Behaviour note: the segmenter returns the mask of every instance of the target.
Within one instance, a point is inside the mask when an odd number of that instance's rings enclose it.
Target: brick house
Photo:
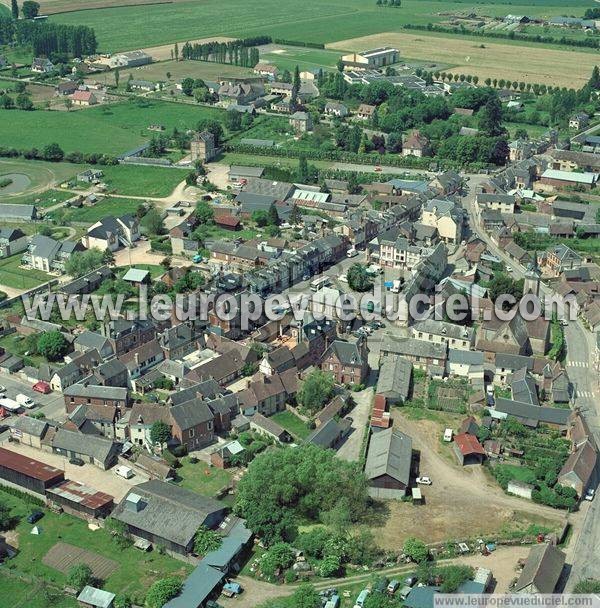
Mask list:
[[[320,366],[322,371],[333,373],[336,383],[341,384],[363,384],[369,372],[368,361],[368,348],[364,339],[360,339],[355,342],[348,342],[340,340],[334,340],[323,355]]]

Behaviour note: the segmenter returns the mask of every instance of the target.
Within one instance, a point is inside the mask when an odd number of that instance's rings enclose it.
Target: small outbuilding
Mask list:
[[[485,450],[478,440],[476,436],[466,433],[460,433],[454,437],[454,451],[460,464],[464,466],[468,464],[482,464],[485,454]]]

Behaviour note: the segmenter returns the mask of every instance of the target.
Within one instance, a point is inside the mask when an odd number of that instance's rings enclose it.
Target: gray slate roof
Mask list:
[[[105,463],[116,449],[116,445],[113,441],[99,436],[87,435],[81,433],[60,428],[54,437],[52,443],[53,448],[58,448],[64,451],[72,452],[89,456],[100,462]]]
[[[110,400],[126,400],[128,391],[127,388],[107,386],[88,384],[76,383],[64,389],[62,394],[68,397],[79,397],[94,398]]]
[[[368,480],[373,480],[383,475],[387,475],[408,486],[410,478],[412,455],[412,440],[408,435],[390,428],[373,434],[370,440],[365,467],[365,474]]]
[[[156,480],[152,480],[135,486],[119,504],[113,513],[113,517],[130,525],[184,547],[190,543],[199,528],[211,514],[227,509],[224,504],[169,483]],[[127,498],[133,494],[140,496],[144,504],[142,509],[138,512],[126,507]]]
[[[36,419],[29,416],[19,416],[14,422],[12,426],[15,429],[19,430],[23,433],[41,438],[45,434],[48,424],[46,421]]]
[[[380,368],[376,391],[377,394],[381,394],[388,397],[394,397],[404,400],[408,398],[413,367],[411,362],[401,357],[392,358],[388,357],[384,361]]]
[[[515,588],[515,593],[530,585],[534,585],[538,593],[553,593],[561,574],[565,561],[565,555],[561,550],[554,546],[549,544],[539,544],[532,548],[526,562]]]

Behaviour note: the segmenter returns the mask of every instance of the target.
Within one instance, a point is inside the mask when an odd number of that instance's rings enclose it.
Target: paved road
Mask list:
[[[32,390],[32,384],[21,380],[12,376],[0,375],[0,385],[6,386],[6,397],[14,399],[17,394],[22,393],[32,398],[36,404],[35,408],[27,411],[34,413],[41,412],[48,418],[59,421],[66,419],[63,394],[53,392],[47,395],[43,395]],[[15,416],[11,415],[5,422],[10,425]]]
[[[580,409],[600,446],[600,417],[599,374],[594,368],[592,334],[578,321],[571,321],[565,329],[565,338],[567,346],[566,368],[574,387],[574,405]],[[568,562],[573,563],[565,590],[570,591],[579,580],[586,578],[600,578],[600,513],[599,498],[595,499],[590,506],[582,505],[583,522],[576,532],[568,549]],[[512,267],[512,274],[517,278],[522,278],[525,273],[525,268],[511,259],[493,243],[488,235],[477,223],[474,214],[476,185],[485,178],[478,176],[472,176],[470,181],[471,191],[462,201],[469,214],[471,230],[480,238],[486,242],[491,252]],[[545,294],[551,294],[550,288],[542,284],[541,291]],[[593,485],[597,485],[597,478]]]
[[[344,443],[337,452],[337,456],[342,459],[348,461],[358,461],[360,457],[360,453],[363,440],[370,414],[374,391],[373,386],[352,395],[356,403],[355,407],[347,414],[353,419],[351,430]],[[371,376],[375,377],[376,373],[371,371]]]

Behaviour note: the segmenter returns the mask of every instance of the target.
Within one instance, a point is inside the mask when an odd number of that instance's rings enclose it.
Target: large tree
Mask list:
[[[156,420],[152,425],[150,429],[150,439],[153,444],[158,444],[162,447],[168,442],[171,437],[171,429],[168,424],[160,420]]]
[[[98,268],[103,265],[103,253],[100,249],[92,248],[86,251],[74,253],[65,263],[65,272],[75,278],[82,276]]]
[[[62,358],[69,351],[69,345],[66,339],[60,331],[51,331],[49,332],[45,332],[40,335],[37,344],[37,351],[49,361],[56,361]]]
[[[502,107],[499,99],[497,95],[492,96],[490,96],[484,107],[478,112],[478,126],[480,131],[484,134],[493,137],[500,135],[505,131],[502,125]]]
[[[218,532],[209,529],[202,525],[198,530],[194,538],[194,550],[197,555],[205,555],[210,552],[218,549],[222,543],[222,537]]]
[[[307,376],[302,386],[297,395],[298,403],[311,412],[315,413],[321,409],[332,396],[334,387],[334,379],[332,375],[316,369]]]
[[[303,445],[293,449],[269,450],[256,457],[238,484],[235,511],[246,519],[250,528],[267,544],[294,539],[297,533],[297,526],[300,521],[318,521],[326,518],[328,513],[343,510],[348,512],[350,521],[356,521],[364,515],[367,503],[367,487],[366,480],[358,465],[339,460],[332,451],[322,449],[313,445]]]
[[[352,290],[359,292],[365,292],[370,291],[373,286],[373,282],[367,271],[366,267],[362,264],[356,263],[351,266],[347,273],[348,284]]]
[[[33,19],[38,15],[40,6],[39,3],[32,0],[25,0],[22,5],[22,14],[25,19]]]

